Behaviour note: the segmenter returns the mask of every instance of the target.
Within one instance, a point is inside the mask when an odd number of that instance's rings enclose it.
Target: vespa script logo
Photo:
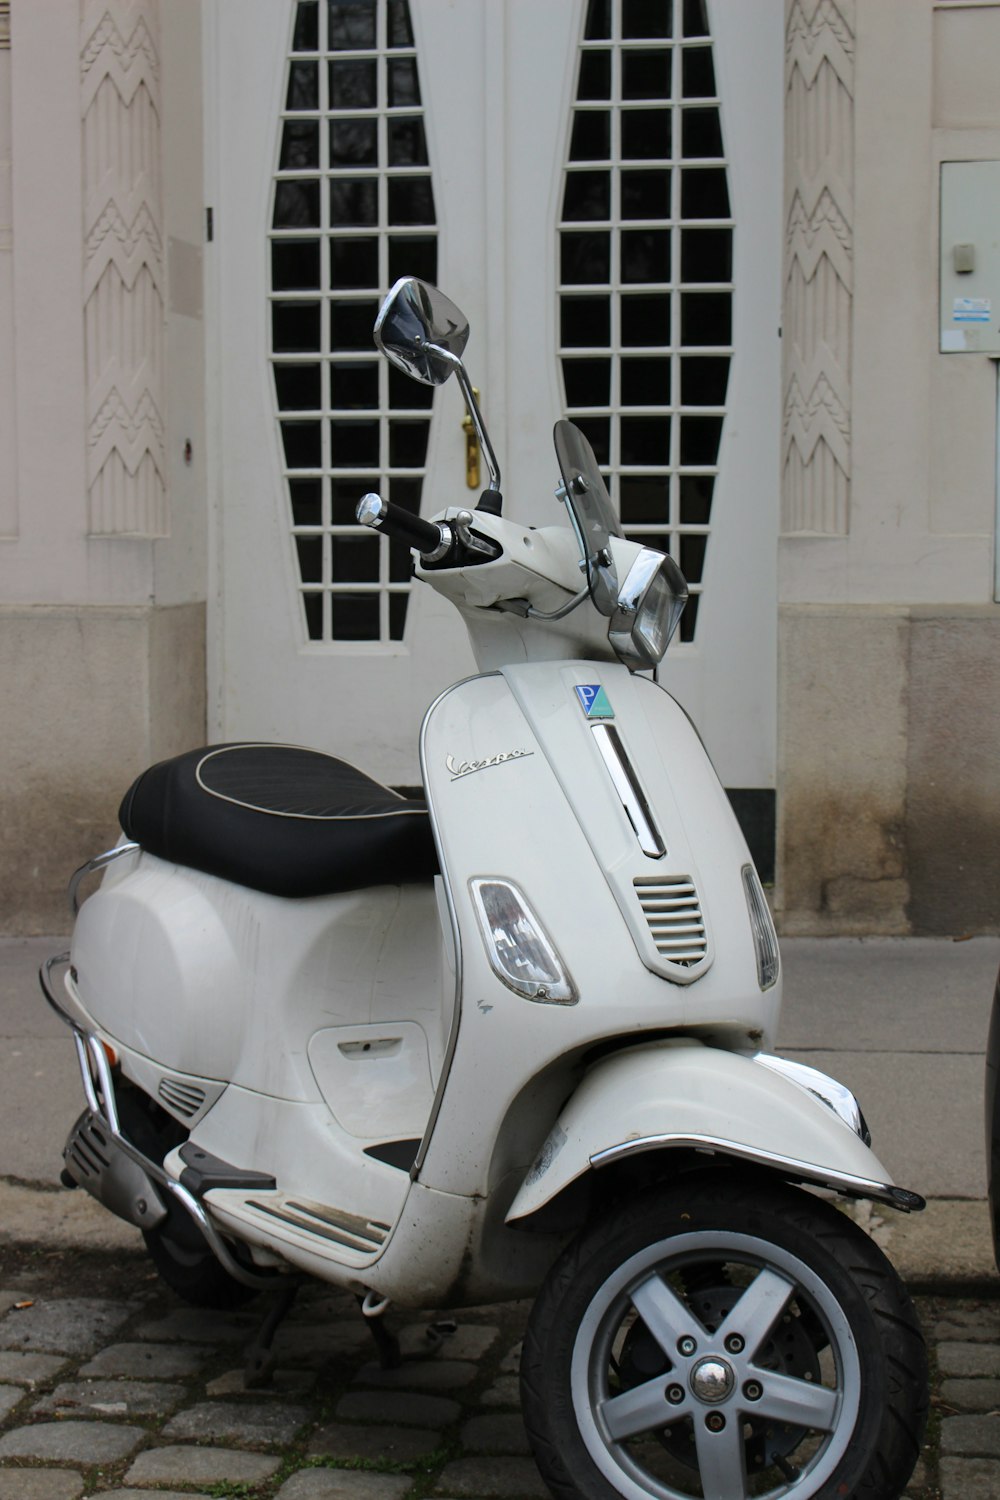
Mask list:
[[[446,765],[454,780],[486,769],[531,756],[534,752],[518,749],[499,753],[483,759],[457,762],[450,753],[446,758]]]

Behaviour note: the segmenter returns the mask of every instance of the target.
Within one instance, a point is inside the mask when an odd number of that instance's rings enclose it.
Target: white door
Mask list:
[[[439,283],[469,315],[473,330],[466,357],[500,461],[508,513],[537,524],[557,518],[552,422],[568,411],[591,435],[627,532],[670,548],[692,583],[692,604],[661,675],[699,723],[726,786],[764,791],[774,786],[775,566],[778,491],[782,1],[775,0],[364,0],[216,0],[206,13],[216,361],[219,591],[212,632],[217,735],[276,738],[330,748],[395,784],[416,784],[419,719],[436,692],[473,668],[459,623],[427,588],[409,583],[406,554],[352,525],[354,502],[368,488],[429,514],[447,503],[470,503],[462,404],[454,382],[435,393],[391,372],[369,341],[377,301],[397,275],[413,271]]]

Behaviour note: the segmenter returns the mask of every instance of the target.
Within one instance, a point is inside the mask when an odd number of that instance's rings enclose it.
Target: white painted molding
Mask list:
[[[81,0],[81,104],[83,124],[84,262],[83,284],[87,401],[87,471],[90,535],[160,536],[168,532],[163,411],[164,253],[162,226],[160,84],[158,0]]]
[[[782,533],[845,535],[848,529],[851,471],[851,331],[853,287],[854,77],[854,0],[786,0],[785,93],[786,206],[783,299],[783,444]]]

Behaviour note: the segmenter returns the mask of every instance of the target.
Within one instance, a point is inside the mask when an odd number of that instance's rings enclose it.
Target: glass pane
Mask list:
[[[413,380],[396,367],[390,367],[388,371],[389,379],[389,405],[391,410],[413,410],[428,409],[432,406],[435,388]]]
[[[722,427],[722,417],[685,417],[681,420],[680,461],[683,466],[712,466],[717,464]]]
[[[300,170],[319,169],[319,122],[299,119],[290,119],[285,121],[282,133],[282,142],[279,160],[279,170]]]
[[[413,576],[413,556],[409,547],[403,541],[393,538],[389,540],[389,581],[399,583],[408,581]]]
[[[390,639],[399,640],[404,639],[405,625],[409,594],[407,593],[394,592],[389,594],[388,602]]]
[[[331,167],[378,166],[377,135],[377,120],[368,118],[360,119],[333,119],[330,124],[330,163]]]
[[[681,343],[686,346],[696,346],[729,345],[731,341],[731,297],[727,294],[695,294],[684,294],[681,299]]]
[[[627,99],[669,99],[671,95],[671,51],[667,49],[645,49],[633,51],[623,51],[621,59],[622,65],[622,98]]]
[[[378,184],[376,178],[332,178],[329,185],[330,193],[330,217],[332,225],[358,227],[376,226],[378,222]]]
[[[272,346],[275,353],[319,351],[320,346],[320,302],[296,303],[274,302],[272,306]]]
[[[671,398],[671,360],[666,357],[650,357],[644,358],[622,357],[620,364],[621,401],[623,406],[669,406]]]
[[[682,525],[707,525],[710,517],[714,483],[714,475],[699,475],[695,476],[681,475],[679,482],[680,504],[680,519]]]
[[[286,98],[286,109],[296,111],[313,111],[319,108],[319,78],[317,62],[292,62],[289,68],[289,80]]]
[[[682,534],[680,538],[679,560],[680,568],[689,584],[702,581],[706,548],[708,537],[704,534]]]
[[[293,526],[320,526],[322,522],[322,479],[292,479],[288,480]]]
[[[369,421],[335,421],[331,423],[331,446],[332,462],[335,467],[350,467],[356,465],[375,468],[379,462],[379,424],[377,420]]]
[[[388,22],[387,26],[388,44],[389,48],[413,47],[414,39],[407,0],[388,0]]]
[[[377,104],[376,61],[372,60],[340,60],[331,62],[329,66],[329,87],[331,107],[336,110],[343,110],[375,108]]]
[[[333,639],[342,641],[379,639],[379,595],[375,592],[360,595],[342,594],[331,595],[331,632]]]
[[[379,367],[377,361],[356,362],[333,363],[330,368],[331,406],[336,410],[373,409],[379,406]]]
[[[277,364],[273,366],[278,408],[282,411],[304,411],[319,410],[321,406],[321,375],[319,363],[307,364]]]
[[[295,538],[301,582],[306,583],[323,583],[323,539],[319,537],[303,537],[299,536]]]
[[[387,123],[388,143],[388,165],[393,166],[414,166],[427,165],[428,157],[424,126],[422,118],[418,117],[390,118]]]
[[[563,296],[560,304],[561,342],[566,347],[607,347],[610,342],[610,301],[607,296],[590,298]]]
[[[565,232],[561,235],[560,252],[561,280],[568,284],[607,284],[610,279],[610,232],[579,233]]]
[[[421,99],[415,58],[387,59],[388,103],[390,107],[399,107],[420,106]]]
[[[320,282],[320,240],[273,241],[271,247],[272,288],[276,290],[309,289],[319,288]]]
[[[670,344],[670,295],[628,295],[621,298],[621,341],[624,346],[636,347],[649,346],[664,346]]]
[[[663,159],[671,157],[671,114],[669,110],[651,109],[629,109],[621,113],[621,147],[623,160]]]
[[[422,487],[422,480],[414,478],[403,478],[395,477],[391,480],[390,489],[390,497],[393,502],[415,515],[420,515]]]
[[[712,230],[704,229],[685,229],[682,234],[681,249],[681,278],[683,282],[729,282],[732,278],[732,231],[727,229]]]
[[[610,215],[611,200],[610,196],[611,180],[608,170],[571,172],[567,174],[562,217],[567,221],[608,220]]]
[[[363,495],[370,490],[380,488],[372,476],[361,477],[335,478],[330,480],[331,498],[331,521],[334,526],[351,525],[356,523],[356,508]]]
[[[622,475],[619,482],[621,517],[623,525],[656,524],[665,522],[669,514],[669,480],[666,476],[658,477],[634,476]]]
[[[376,40],[376,19],[375,0],[329,0],[328,33],[330,50],[338,51],[374,48]]]
[[[686,356],[681,360],[681,403],[686,406],[722,406],[725,402],[729,370],[729,357],[708,357]]]
[[[578,100],[609,100],[611,95],[611,53],[606,51],[586,51],[581,54],[580,65],[580,72],[577,96]]]
[[[684,98],[715,97],[716,89],[712,52],[710,48],[684,48],[682,54],[683,92]]]
[[[621,170],[621,211],[623,219],[652,219],[667,220],[670,216],[670,171],[630,170]]]
[[[701,219],[728,218],[730,214],[727,175],[725,169],[708,168],[682,171],[681,184],[681,211],[683,219]]]
[[[280,423],[286,467],[290,469],[309,469],[321,467],[321,426],[320,422],[298,421]]]
[[[570,150],[570,161],[608,160],[610,154],[610,116],[607,112],[591,110],[586,111],[576,110],[574,114]]]
[[[393,225],[432,225],[435,221],[433,196],[430,177],[390,177],[388,181],[388,207],[389,223]]]
[[[667,466],[670,460],[670,419],[663,417],[624,417],[620,418],[620,437],[621,463],[626,466]]]
[[[705,0],[683,0],[683,28],[685,37],[705,37],[709,36],[709,30],[706,12]]]
[[[574,408],[607,406],[610,401],[610,389],[611,363],[609,359],[566,359],[563,364],[564,379],[567,405]]]
[[[623,0],[622,19],[622,36],[628,39],[648,39],[670,37],[672,28],[672,7],[671,0]]]
[[[280,181],[276,183],[273,228],[285,228],[319,227],[320,222],[320,185],[318,180]]]
[[[684,109],[682,116],[682,131],[683,153],[686,158],[714,158],[723,156],[721,128],[718,111],[714,108],[702,109]]]
[[[316,51],[318,47],[318,0],[301,0],[296,9],[292,47],[292,52],[303,52]]]
[[[624,283],[655,282],[662,283],[671,281],[671,231],[646,229],[621,231],[621,278]]]
[[[437,280],[437,242],[434,236],[389,236],[389,275],[388,280],[390,285],[402,276],[414,275],[435,285]]]
[[[611,0],[589,0],[584,35],[587,40],[600,40],[609,38],[611,34]]]
[[[695,637],[700,595],[692,593],[686,604],[681,619],[679,629],[679,638],[681,643],[692,643]]]
[[[367,582],[378,582],[380,574],[379,554],[381,541],[377,535],[368,537],[347,535],[337,535],[332,538],[331,549],[332,581],[336,583]]]
[[[333,300],[330,305],[330,347],[335,350],[367,350],[373,348],[373,329],[378,309],[377,301],[361,300],[357,301]]]
[[[304,593],[302,597],[308,636],[311,640],[323,640],[323,595],[319,593]]]
[[[391,467],[406,468],[422,468],[426,460],[427,443],[429,424],[423,421],[416,422],[391,421],[389,432],[389,459]]]
[[[378,265],[378,240],[374,238],[344,238],[336,237],[330,243],[332,285],[336,288],[378,288],[379,282]]]
[[[610,422],[609,418],[585,417],[578,417],[574,421],[590,442],[599,465],[607,466],[610,461]]]

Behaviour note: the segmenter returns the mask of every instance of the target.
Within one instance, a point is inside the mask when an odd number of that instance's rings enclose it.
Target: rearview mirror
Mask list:
[[[390,361],[414,379],[433,386],[441,385],[461,364],[461,357],[469,337],[469,323],[458,307],[438,289],[414,277],[405,277],[398,280],[384,299],[374,326],[374,342]]]

